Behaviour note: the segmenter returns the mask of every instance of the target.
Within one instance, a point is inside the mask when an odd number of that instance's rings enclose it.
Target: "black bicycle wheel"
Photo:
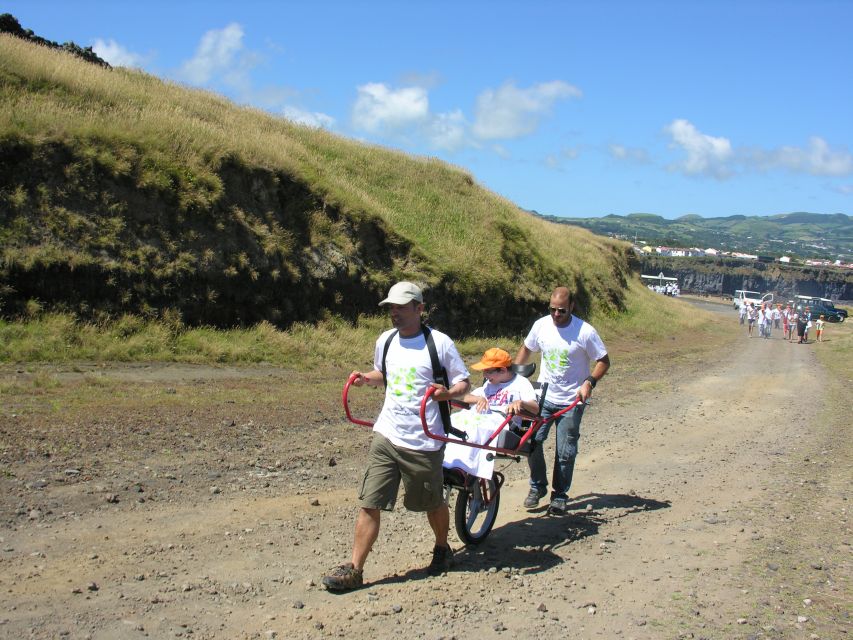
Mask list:
[[[459,490],[455,510],[455,526],[459,536],[466,544],[477,545],[484,541],[494,525],[498,511],[500,499],[499,487],[494,478],[488,480],[474,478],[467,488]]]

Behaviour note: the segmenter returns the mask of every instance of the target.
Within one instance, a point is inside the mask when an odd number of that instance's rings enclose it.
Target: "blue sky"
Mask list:
[[[448,161],[471,172],[478,183],[523,207],[545,214],[580,217],[649,212],[672,218],[691,213],[706,217],[773,214],[800,211],[851,214],[853,186],[853,1],[584,2],[434,1],[429,2],[287,1],[83,1],[26,0],[0,2],[0,12],[11,12],[25,28],[51,40],[89,46],[114,65],[135,66],[160,77],[224,94],[230,99],[345,136]]]

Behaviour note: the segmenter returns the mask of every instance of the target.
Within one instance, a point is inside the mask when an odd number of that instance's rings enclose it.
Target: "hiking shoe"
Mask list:
[[[541,498],[544,497],[547,492],[547,489],[540,489],[534,487],[530,489],[529,493],[525,499],[523,505],[526,508],[530,509],[535,508],[538,504]]]
[[[551,500],[548,511],[553,514],[558,515],[564,515],[567,511],[567,498],[556,497]]]
[[[355,569],[352,563],[347,563],[337,567],[328,575],[322,578],[322,583],[328,590],[335,591],[342,591],[360,588],[363,584],[363,570]]]
[[[432,561],[427,569],[428,576],[437,576],[450,570],[453,565],[453,550],[448,546],[446,547],[434,546]]]

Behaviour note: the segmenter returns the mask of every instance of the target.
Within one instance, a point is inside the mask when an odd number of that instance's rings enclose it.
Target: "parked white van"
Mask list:
[[[773,303],[773,293],[768,293],[763,295],[759,292],[744,290],[735,290],[733,297],[733,305],[735,309],[739,309],[743,306],[752,303],[758,308],[763,303]]]

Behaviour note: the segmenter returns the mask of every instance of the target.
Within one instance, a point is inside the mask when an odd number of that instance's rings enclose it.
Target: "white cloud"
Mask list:
[[[580,89],[561,81],[554,81],[535,85],[526,89],[521,89],[508,82],[496,90],[489,89],[480,94],[477,100],[474,125],[471,130],[476,137],[485,140],[518,138],[533,132],[538,127],[540,119],[549,113],[554,104],[559,100],[582,96]]]
[[[205,84],[217,76],[225,76],[229,78],[230,83],[238,83],[242,81],[238,55],[243,48],[244,29],[237,23],[232,23],[220,30],[210,30],[204,34],[194,56],[181,67],[180,75],[191,83],[199,85]]]
[[[578,147],[564,147],[560,149],[559,153],[550,153],[545,156],[543,160],[544,165],[551,169],[560,169],[569,162],[577,159],[581,153],[581,149]]]
[[[399,80],[402,85],[422,87],[426,89],[431,89],[437,87],[442,83],[443,79],[442,75],[435,71],[427,73],[410,72],[402,75]]]
[[[821,137],[811,137],[806,147],[784,146],[770,150],[745,147],[734,147],[727,138],[710,136],[699,131],[687,120],[680,119],[673,122],[664,129],[672,138],[671,146],[681,148],[686,154],[686,159],[673,167],[689,175],[706,175],[718,178],[730,177],[736,168],[742,171],[761,171],[783,169],[796,173],[820,176],[845,176],[853,174],[853,155],[843,148],[833,148]],[[611,147],[611,153],[618,157],[620,151]]]
[[[331,129],[335,123],[335,119],[327,114],[316,112],[309,112],[293,106],[285,106],[283,109],[283,115],[290,120],[310,127]]]
[[[819,137],[811,137],[807,148],[785,146],[769,154],[768,164],[783,167],[795,172],[801,172],[823,176],[843,176],[853,173],[853,156],[847,151],[831,149],[827,142]]]
[[[508,83],[496,91],[488,90],[477,99],[477,118],[472,126],[460,109],[439,113],[431,113],[427,84],[436,82],[431,75],[427,81],[396,89],[384,83],[369,83],[357,87],[357,95],[352,111],[352,122],[354,129],[407,142],[418,140],[434,148],[452,152],[467,147],[480,147],[483,140],[495,140],[520,137],[535,130],[541,120],[558,100],[581,95],[579,90],[561,81],[539,84],[527,89],[520,89]],[[492,150],[501,157],[509,154],[505,148],[493,145]]]
[[[426,136],[430,144],[435,148],[450,151],[455,151],[467,145],[467,123],[461,111],[457,110],[452,112],[438,114],[432,117],[426,129]]]
[[[616,159],[644,164],[650,162],[649,154],[645,149],[633,147],[628,147],[618,144],[610,144],[608,147],[608,151],[611,156]]]
[[[243,41],[245,33],[241,25],[235,22],[220,29],[208,30],[202,37],[193,57],[185,62],[177,73],[179,77],[195,85],[224,85],[238,101],[283,114],[286,118],[311,127],[330,128],[336,123],[333,117],[320,112],[310,112],[287,103],[299,99],[300,92],[289,87],[279,86],[254,87],[251,78],[251,72],[263,58],[260,54],[246,48]]]
[[[112,39],[105,41],[99,38],[95,42],[92,47],[93,51],[101,58],[113,66],[120,67],[141,68],[145,62],[145,57],[130,51]]]
[[[688,155],[683,162],[677,164],[673,167],[689,175],[705,175],[721,178],[729,177],[732,173],[729,164],[733,157],[733,151],[731,143],[727,138],[710,136],[702,133],[692,124],[688,121],[683,119],[677,119],[665,127],[665,132],[669,134],[673,141],[671,146],[680,148]]]
[[[502,145],[498,144],[494,144],[491,148],[494,153],[503,159],[508,160],[512,158],[512,154],[507,148]]]
[[[399,131],[414,126],[418,126],[427,121],[429,114],[429,103],[426,90],[420,87],[408,87],[395,90],[382,83],[368,83],[357,88],[358,94],[353,110],[352,120],[355,127],[370,133],[377,133]]]
[[[449,151],[455,151],[469,144],[468,124],[461,110],[435,114],[430,112],[428,90],[421,86],[415,86],[400,88],[393,88],[383,83],[368,83],[357,88],[358,94],[352,111],[352,123],[356,129],[373,134],[384,135],[394,138],[407,140],[420,139],[433,148]]]

